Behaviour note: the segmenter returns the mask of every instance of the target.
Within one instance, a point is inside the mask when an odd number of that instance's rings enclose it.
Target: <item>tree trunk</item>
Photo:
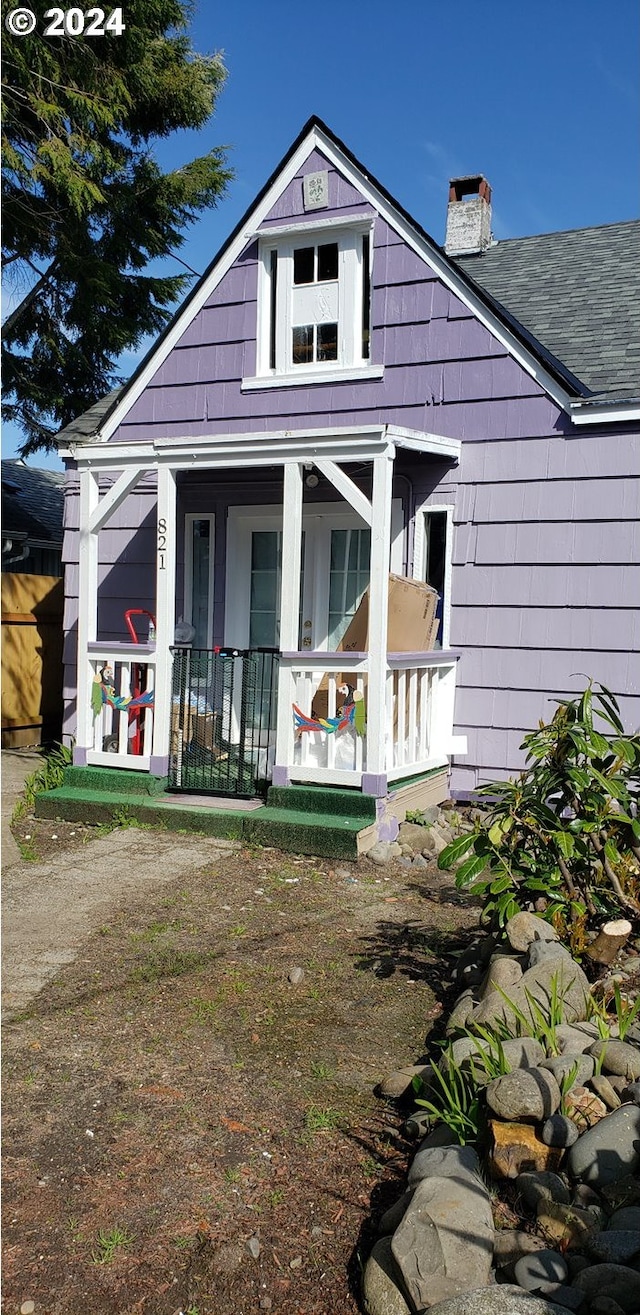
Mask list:
[[[621,919],[606,923],[601,929],[595,939],[585,950],[585,954],[595,962],[607,965],[611,964],[619,951],[625,944],[632,932],[632,925],[629,921]]]

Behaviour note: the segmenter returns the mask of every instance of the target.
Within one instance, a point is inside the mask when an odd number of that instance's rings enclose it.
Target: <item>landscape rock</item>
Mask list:
[[[533,967],[544,961],[551,959],[557,959],[561,957],[572,959],[570,951],[560,941],[548,940],[536,940],[531,943],[528,952],[528,967]]]
[[[601,1294],[590,1302],[589,1309],[590,1315],[625,1315],[623,1308],[620,1304],[611,1297],[606,1294]]]
[[[613,1111],[582,1135],[571,1149],[568,1158],[568,1169],[574,1177],[595,1187],[614,1183],[624,1174],[633,1173],[640,1163],[640,1107],[630,1104]]]
[[[500,1229],[495,1233],[494,1250],[494,1264],[499,1268],[515,1262],[525,1255],[544,1249],[544,1241],[535,1235],[519,1230]]]
[[[366,852],[366,857],[378,865],[385,865],[394,859],[400,857],[402,852],[400,844],[396,842],[379,841]]]
[[[551,1301],[561,1305],[566,1309],[579,1312],[584,1305],[584,1295],[571,1286],[559,1283],[541,1283],[536,1291],[537,1295],[547,1298]]]
[[[634,1081],[640,1079],[640,1050],[635,1046],[623,1041],[615,1040],[598,1040],[590,1048],[589,1053],[598,1059],[602,1058],[602,1067],[605,1072],[624,1077],[629,1081]]]
[[[552,1072],[559,1084],[575,1069],[575,1074],[572,1085],[578,1085],[583,1086],[594,1075],[595,1061],[591,1055],[585,1054],[569,1055],[563,1054],[558,1056],[554,1056],[543,1061],[540,1066]]]
[[[636,1206],[621,1207],[613,1213],[610,1218],[607,1225],[608,1229],[631,1230],[637,1230],[640,1237],[640,1207]]]
[[[432,1070],[431,1065],[423,1064],[421,1065],[408,1065],[391,1073],[386,1075],[379,1085],[380,1095],[390,1099],[400,1099],[404,1096],[412,1093],[413,1089],[412,1085],[414,1077],[421,1077],[426,1086]]]
[[[560,1252],[548,1249],[544,1249],[523,1257],[515,1263],[515,1277],[519,1285],[528,1291],[535,1292],[541,1283],[562,1283],[568,1276],[568,1267]]]
[[[581,1028],[567,1024],[559,1024],[556,1029],[556,1037],[561,1055],[575,1055],[588,1051],[593,1039],[592,1034],[586,1034]]]
[[[490,964],[488,973],[482,988],[483,997],[493,990],[501,989],[508,995],[511,990],[521,979],[523,975],[523,970],[519,961],[515,958],[504,955],[498,955],[493,958]]]
[[[399,1288],[400,1277],[393,1256],[390,1237],[383,1237],[376,1242],[367,1261],[364,1272],[362,1291],[364,1308],[368,1315],[409,1315],[410,1309]]]
[[[298,985],[304,980],[304,970],[300,967],[293,967],[288,974],[288,980],[291,985]]]
[[[587,1240],[586,1247],[588,1254],[597,1261],[604,1263],[625,1264],[633,1260],[640,1250],[640,1233],[635,1229],[608,1229],[591,1234]]]
[[[466,1025],[467,1022],[477,1003],[474,997],[474,993],[472,987],[467,987],[457,999],[450,1013],[446,1026],[446,1033],[449,1034]]]
[[[509,991],[509,1002],[497,991],[489,993],[480,1003],[471,1016],[471,1021],[491,1026],[500,1020],[515,1029],[519,1019],[511,1005],[515,1006],[528,1022],[533,1034],[535,1030],[535,1019],[531,1001],[535,1002],[548,1015],[551,992],[555,989],[562,1001],[563,1017],[567,1023],[585,1018],[590,992],[589,982],[581,968],[573,960],[563,958],[542,962],[526,971],[518,984]],[[519,915],[515,917],[534,915]]]
[[[413,1189],[407,1189],[396,1202],[389,1207],[383,1214],[380,1219],[378,1225],[378,1233],[380,1237],[389,1236],[396,1230],[403,1218],[410,1201],[413,1195]]]
[[[617,1079],[612,1079],[611,1084],[621,1095],[626,1100],[634,1103],[640,1106],[640,1082],[636,1081],[631,1083],[623,1089],[618,1084]]]
[[[409,1170],[408,1185],[412,1186],[424,1179],[436,1176],[443,1179],[453,1178],[465,1181],[472,1189],[477,1183],[483,1192],[487,1191],[482,1183],[480,1162],[476,1151],[470,1146],[454,1145],[443,1147],[426,1146],[422,1144],[415,1155]]]
[[[516,1178],[516,1187],[525,1203],[530,1209],[535,1209],[540,1201],[551,1200],[569,1205],[571,1198],[569,1190],[562,1178],[557,1174],[549,1172],[523,1172]]]
[[[619,1107],[621,1103],[620,1097],[607,1077],[603,1073],[592,1077],[589,1081],[589,1085],[610,1111]]]
[[[533,1068],[515,1070],[491,1081],[486,1088],[486,1099],[488,1107],[493,1114],[506,1121],[524,1120],[537,1122],[547,1118],[557,1110],[561,1097],[560,1089],[552,1073],[545,1069]]]
[[[592,1265],[576,1276],[573,1285],[585,1294],[592,1306],[595,1299],[601,1294],[605,1294],[620,1304],[626,1315],[636,1315],[640,1307],[640,1274],[630,1267],[611,1264]]]
[[[489,1159],[489,1169],[494,1178],[512,1179],[517,1177],[519,1173],[526,1170],[555,1171],[561,1163],[563,1151],[555,1147],[547,1146],[541,1139],[535,1127],[529,1124],[490,1120],[490,1129],[492,1136],[492,1144]]]
[[[543,1200],[537,1206],[537,1219],[538,1229],[551,1243],[567,1249],[582,1249],[586,1237],[592,1232],[600,1228],[603,1220],[602,1212],[590,1208],[586,1209],[549,1200]]]
[[[494,1230],[489,1196],[483,1183],[465,1168],[463,1177],[428,1177],[419,1182],[402,1222],[392,1237],[392,1254],[402,1274],[404,1288],[416,1310],[435,1305],[448,1297],[488,1284],[493,1250]]]
[[[532,942],[537,940],[558,941],[558,935],[551,924],[533,914],[521,911],[508,920],[505,929],[507,938],[512,948],[518,952],[523,953],[527,951]]]
[[[554,1113],[543,1125],[541,1134],[543,1142],[550,1147],[561,1147],[566,1148],[572,1146],[577,1140],[579,1136],[579,1131],[576,1125],[566,1114]]]
[[[412,868],[422,870],[429,868],[429,863],[425,857],[420,853],[415,856],[411,864]]]
[[[425,845],[425,838],[427,834],[424,827],[418,824],[405,821],[400,825],[397,841],[401,846],[406,847],[414,855],[422,854],[422,850]]]
[[[592,1127],[608,1114],[606,1106],[595,1093],[582,1086],[574,1086],[565,1095],[564,1102],[566,1113],[581,1133]]]
[[[481,1288],[439,1303],[429,1309],[429,1315],[570,1315],[569,1309],[543,1298],[539,1298],[515,1285],[504,1285]]]
[[[640,1205],[640,1180],[632,1173],[626,1173],[599,1187],[599,1191],[611,1210],[617,1210],[624,1207]]]

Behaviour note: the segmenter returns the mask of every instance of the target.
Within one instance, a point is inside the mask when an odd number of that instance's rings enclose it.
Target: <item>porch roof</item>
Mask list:
[[[459,462],[461,446],[459,439],[390,425],[366,425],[357,427],[342,427],[227,434],[200,438],[186,437],[159,438],[146,443],[73,443],[60,451],[61,456],[75,461],[79,467],[111,469],[150,469],[158,465],[168,466],[176,470],[202,467],[251,467],[286,463],[290,461],[313,461],[315,457],[345,462],[372,459],[390,449],[401,448]]]

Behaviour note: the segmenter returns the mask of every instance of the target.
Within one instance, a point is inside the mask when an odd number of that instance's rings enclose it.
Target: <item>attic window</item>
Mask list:
[[[257,366],[255,379],[243,380],[243,387],[311,382],[316,379],[342,377],[347,370],[361,376],[364,369],[379,378],[383,369],[370,367],[371,217],[363,216],[356,222],[338,225],[323,220],[289,227],[281,236],[272,229],[261,244],[258,302]]]

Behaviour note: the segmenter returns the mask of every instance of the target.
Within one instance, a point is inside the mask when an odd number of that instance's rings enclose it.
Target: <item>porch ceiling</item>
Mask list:
[[[163,465],[178,470],[202,466],[206,468],[232,466],[239,468],[312,461],[316,458],[341,462],[371,460],[386,452],[401,448],[459,462],[461,441],[448,437],[389,425],[370,425],[359,427],[343,427],[289,431],[281,430],[258,433],[225,434],[201,438],[159,438],[151,443],[73,444],[59,455],[74,460],[80,468],[111,470],[133,468],[141,471]]]

